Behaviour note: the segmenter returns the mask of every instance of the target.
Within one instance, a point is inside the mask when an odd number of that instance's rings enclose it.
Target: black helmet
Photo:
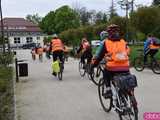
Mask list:
[[[112,24],[107,27],[107,31],[109,35],[108,38],[112,40],[119,40],[120,38],[120,27],[119,26],[115,24]]]

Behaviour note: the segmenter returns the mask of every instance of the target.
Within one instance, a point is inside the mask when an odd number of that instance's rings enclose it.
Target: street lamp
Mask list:
[[[5,53],[5,47],[4,34],[4,29],[3,20],[2,11],[2,7],[1,0],[0,1],[0,10],[1,24],[1,36],[3,48],[3,53]]]

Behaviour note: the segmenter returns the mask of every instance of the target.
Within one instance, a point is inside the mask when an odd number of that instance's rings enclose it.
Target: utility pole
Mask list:
[[[3,48],[3,53],[5,53],[5,46],[4,33],[4,28],[3,21],[2,8],[1,0],[0,1],[0,10],[1,24],[1,37]]]
[[[7,38],[8,50],[9,54],[11,51],[10,45],[9,34],[8,23],[7,26]]]
[[[125,1],[126,9],[126,38],[127,42],[129,37],[128,36],[129,29],[128,28],[128,16],[129,4],[128,0]]]
[[[131,13],[133,13],[134,9],[134,0],[132,0],[131,3]]]

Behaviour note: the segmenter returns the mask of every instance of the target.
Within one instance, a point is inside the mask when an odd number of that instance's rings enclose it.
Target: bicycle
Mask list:
[[[107,97],[105,93],[106,91],[106,86],[103,78],[101,78],[99,82],[98,89],[99,99],[102,107],[105,112],[110,112],[113,107],[114,109],[118,115],[120,120],[128,119],[131,120],[138,120],[138,112],[137,103],[136,99],[134,95],[134,87],[136,86],[129,88],[131,89],[126,88],[125,90],[124,84],[125,80],[120,79],[120,77],[129,75],[131,74],[125,73],[121,73],[119,74],[115,74],[111,81],[111,85],[112,97]]]
[[[105,66],[105,61],[103,60],[98,64],[99,65],[92,70],[94,71],[91,71],[90,75],[91,79],[95,85],[99,85],[99,81],[102,76],[103,78],[103,69]]]
[[[62,62],[59,60],[58,59],[59,63],[60,71],[58,73],[58,79],[61,80],[62,80],[64,67],[63,62]]]
[[[143,49],[138,49],[136,50],[140,53],[139,54],[134,60],[134,67],[136,70],[137,71],[141,72],[142,71],[147,67],[151,69],[153,72],[153,73],[158,74],[160,74],[160,63],[157,61],[155,57],[151,58],[152,57],[148,57],[151,59],[148,60],[146,66],[144,63],[144,58]]]
[[[39,54],[39,61],[42,62],[43,62],[43,55],[41,54]]]
[[[91,66],[89,62],[88,64],[85,60],[85,64],[80,61],[79,64],[79,68],[80,76],[83,77],[84,77],[87,72],[87,75],[90,81],[91,79],[90,72],[90,68]]]

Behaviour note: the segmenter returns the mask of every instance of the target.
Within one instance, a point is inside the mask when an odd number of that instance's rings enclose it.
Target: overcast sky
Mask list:
[[[42,17],[46,15],[49,11],[54,10],[62,6],[63,5],[68,5],[72,7],[76,5],[83,7],[85,7],[89,10],[94,9],[98,11],[108,11],[110,6],[111,6],[111,0],[2,0],[2,6],[3,16],[6,17],[24,17],[28,14],[33,14],[37,13]],[[150,5],[153,0],[135,0],[136,5],[141,4],[146,5]],[[117,7],[117,10],[118,14],[123,15],[125,14],[125,12]],[[115,2],[119,0],[115,0],[114,0]]]

